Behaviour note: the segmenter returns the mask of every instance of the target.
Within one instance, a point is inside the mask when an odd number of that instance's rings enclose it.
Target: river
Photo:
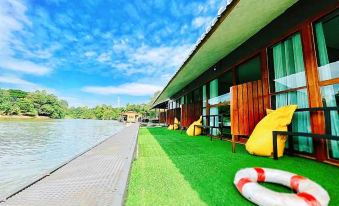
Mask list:
[[[113,135],[123,128],[123,124],[116,121],[96,120],[68,120],[0,120],[0,198],[22,186],[28,183],[59,165],[84,151],[94,145]]]

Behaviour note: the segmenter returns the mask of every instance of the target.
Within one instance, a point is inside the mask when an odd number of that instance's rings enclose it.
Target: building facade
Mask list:
[[[260,119],[264,117],[266,108],[274,109],[289,104],[297,104],[299,108],[338,107],[339,101],[339,0],[304,0],[300,1],[292,0],[270,1],[238,0],[231,3],[226,9],[221,11],[211,28],[200,41],[194,50],[158,97],[154,103],[154,108],[165,108],[166,112],[161,116],[166,116],[166,121],[169,125],[176,116],[183,126],[187,126],[197,119],[200,115],[209,115],[203,122],[207,125],[223,125],[230,128],[230,133],[237,133],[241,139],[246,139]],[[296,136],[293,140],[293,148],[299,154],[322,161],[338,164],[339,156],[339,141]],[[325,133],[325,122],[323,112],[319,111],[308,112],[304,111],[294,115],[291,131],[321,134]],[[339,136],[339,124],[338,111],[330,111],[331,135]],[[210,134],[218,136],[218,129],[213,129]]]

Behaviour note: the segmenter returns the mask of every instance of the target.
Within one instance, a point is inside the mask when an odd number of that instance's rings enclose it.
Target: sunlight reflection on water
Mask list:
[[[0,196],[4,195],[9,192],[32,181],[35,178],[45,173],[99,142],[113,135],[123,128],[123,124],[116,121],[96,120],[5,120],[0,120]]]

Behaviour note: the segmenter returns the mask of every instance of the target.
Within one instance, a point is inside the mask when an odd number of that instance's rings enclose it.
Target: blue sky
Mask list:
[[[109,104],[117,107],[120,98],[120,104],[148,102],[154,92],[162,89],[185,59],[206,28],[217,14],[218,10],[226,4],[226,0],[133,0],[127,1],[121,0],[0,0],[0,88],[15,88],[31,91],[44,89],[68,101],[71,106],[88,106],[92,107],[98,104]]]

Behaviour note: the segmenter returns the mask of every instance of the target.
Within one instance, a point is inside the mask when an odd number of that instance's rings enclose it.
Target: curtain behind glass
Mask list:
[[[202,102],[203,100],[202,110],[202,114],[203,116],[206,115],[206,108],[207,96],[206,92],[207,93],[206,89],[206,85],[203,85],[203,96],[202,100],[203,98]],[[203,118],[203,125],[206,125],[206,118]]]
[[[304,69],[304,65],[301,40],[300,34],[296,34],[288,39],[278,44],[273,47],[273,57],[275,90],[276,92],[299,87],[306,85],[306,81]],[[308,108],[308,98],[307,93],[305,89],[301,90],[276,95],[276,108],[290,104],[297,104],[299,108]],[[308,113],[304,112],[299,112],[294,115],[292,123],[292,130],[296,132],[311,132],[310,125],[310,118]],[[299,136],[294,138],[294,149],[298,151],[310,153],[314,152],[313,151],[313,143],[311,138]]]
[[[298,105],[298,108],[307,108],[308,106],[308,97],[306,89],[302,89],[302,90],[295,91],[277,95],[276,96],[279,101],[276,101],[276,107],[278,108],[287,105],[294,104]],[[304,132],[309,133],[311,132],[310,121],[310,117],[309,112],[296,112],[293,117],[292,122],[292,131],[295,132]],[[313,142],[311,138],[300,136],[296,136],[293,138],[294,146],[294,150],[296,150],[302,152],[313,153]],[[280,97],[283,96],[284,98]]]
[[[218,79],[216,79],[210,82],[210,99],[211,99],[218,96]],[[215,118],[211,117],[210,120],[210,126],[218,126],[218,121],[219,123],[218,117]],[[219,114],[218,107],[214,107],[210,108],[210,115],[217,115]],[[211,134],[214,135],[218,135],[218,129],[211,129]]]

